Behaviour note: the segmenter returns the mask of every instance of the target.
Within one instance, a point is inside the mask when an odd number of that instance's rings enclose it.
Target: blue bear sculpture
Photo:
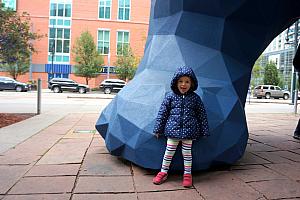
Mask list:
[[[207,111],[211,137],[195,141],[193,145],[193,170],[202,170],[214,165],[232,164],[242,157],[245,150],[248,138],[248,132],[244,109],[253,64],[270,42],[275,37],[294,22],[300,14],[300,0],[174,0],[152,0],[149,31],[144,56],[133,79],[112,101],[102,112],[96,124],[96,128],[105,140],[107,148],[112,155],[120,156],[142,167],[153,169],[160,169],[166,141],[164,138],[158,140],[152,133],[158,110],[166,92],[170,91],[170,81],[177,67],[182,66],[189,66],[193,68],[199,82],[199,86],[196,92],[201,96]],[[183,161],[182,156],[175,155],[172,162],[171,169],[176,170],[183,170]]]

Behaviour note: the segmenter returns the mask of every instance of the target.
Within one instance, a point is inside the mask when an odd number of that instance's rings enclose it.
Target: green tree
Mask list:
[[[263,68],[259,65],[255,64],[253,67],[251,77],[251,85],[255,86],[261,84],[262,84],[263,80],[262,72]]]
[[[264,79],[264,84],[277,85],[278,85],[280,80],[279,78],[277,69],[275,63],[271,62],[267,64],[265,68]]]
[[[33,45],[33,41],[44,36],[30,31],[31,28],[30,17],[28,13],[24,12],[20,15],[16,12],[9,9],[4,9],[2,3],[0,11],[0,59],[1,67],[6,71],[15,79],[20,75],[28,72],[30,63],[30,54],[36,52]]]
[[[75,65],[75,74],[78,76],[85,77],[86,83],[87,84],[90,79],[97,76],[97,75],[101,70],[101,66],[103,66],[104,62],[102,57],[97,51],[93,36],[87,31],[81,33],[80,37],[76,39],[76,41],[73,50],[75,57],[74,61],[78,64]]]
[[[278,86],[282,88],[284,88],[284,79],[283,74],[278,73],[280,74],[278,74],[279,80]]]
[[[131,80],[134,76],[137,69],[137,67],[140,61],[140,58],[134,55],[130,46],[128,45],[127,47],[126,45],[122,52],[122,55],[117,56],[117,59],[115,63],[117,76],[121,79],[126,81]]]

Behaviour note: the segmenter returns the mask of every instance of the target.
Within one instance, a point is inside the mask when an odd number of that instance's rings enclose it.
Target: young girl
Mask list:
[[[167,137],[167,145],[163,159],[161,170],[153,180],[153,184],[162,184],[167,178],[169,167],[178,144],[182,142],[182,153],[184,161],[184,173],[182,186],[187,187],[192,187],[192,177],[191,173],[192,165],[192,154],[191,149],[193,140],[199,139],[202,136],[208,136],[209,132],[207,118],[205,109],[201,99],[194,91],[197,89],[198,85],[197,79],[192,69],[188,67],[179,67],[175,73],[171,83],[171,92],[167,94],[162,103],[157,117],[154,129],[154,133],[156,136],[163,135]]]

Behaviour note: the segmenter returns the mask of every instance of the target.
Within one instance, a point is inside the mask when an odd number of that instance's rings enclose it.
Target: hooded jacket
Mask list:
[[[169,138],[182,139],[192,139],[192,140],[200,138],[201,136],[205,136],[209,135],[209,130],[206,112],[202,101],[200,97],[194,92],[198,86],[198,82],[196,77],[193,71],[190,67],[179,67],[176,71],[172,79],[171,83],[171,87],[172,91],[167,93],[162,103],[156,119],[156,123],[154,127],[154,134],[164,135]],[[177,85],[178,79],[183,76],[187,76],[191,78],[192,84],[190,90],[184,94],[181,94],[178,89]]]

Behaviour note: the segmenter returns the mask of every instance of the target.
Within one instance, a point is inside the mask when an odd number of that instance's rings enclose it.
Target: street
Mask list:
[[[103,108],[114,98],[115,94],[104,94],[99,91],[83,94],[68,92],[58,93],[54,93],[47,89],[42,91],[41,100],[41,114],[50,113],[80,113],[84,112],[89,113],[100,113]],[[5,113],[37,113],[37,91],[22,92],[4,91],[0,91],[0,112]],[[247,98],[245,105],[245,113],[294,113],[294,105],[291,105],[291,100],[273,99],[265,99]],[[298,105],[298,114],[300,111],[300,109]]]
[[[249,98],[249,95],[246,100],[245,107],[245,112],[248,113],[294,113],[295,106],[292,103],[291,99],[286,100],[280,99],[258,99],[253,97]],[[299,113],[300,111],[299,106],[298,104],[297,109],[297,113]],[[299,100],[298,103],[299,104]]]
[[[41,114],[50,113],[78,113],[82,112],[95,113],[99,113],[112,99],[115,95],[110,95],[99,92],[90,93],[82,94],[69,92],[59,93],[54,93],[47,89],[42,91],[41,100]],[[5,113],[37,113],[37,91],[22,92],[4,91],[0,91],[0,112]]]

